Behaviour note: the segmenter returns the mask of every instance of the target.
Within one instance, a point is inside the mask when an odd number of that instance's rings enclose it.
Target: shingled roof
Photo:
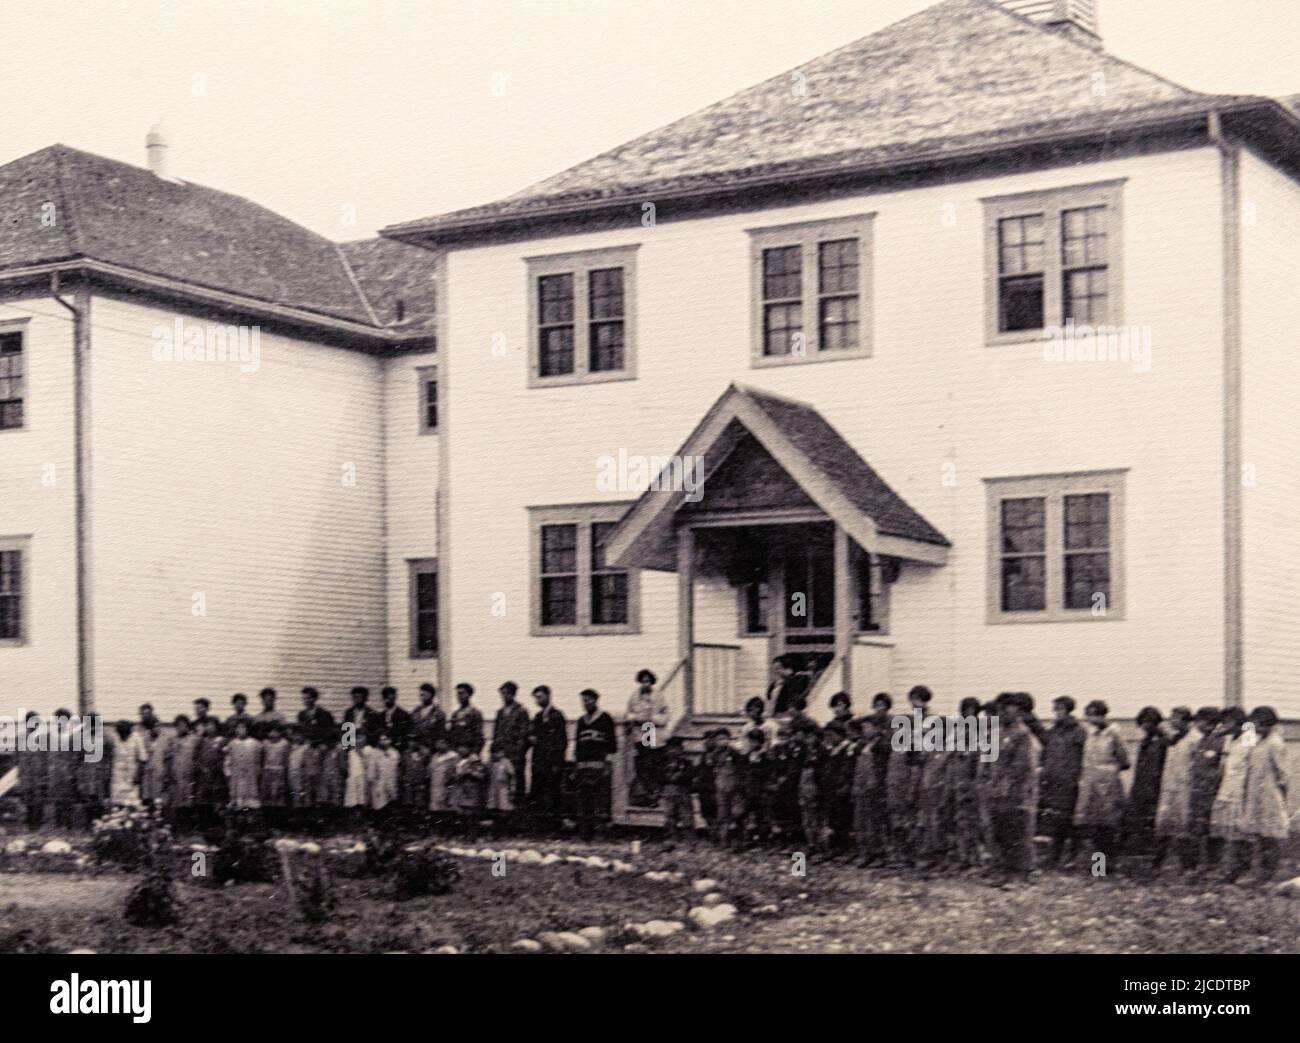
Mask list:
[[[244,198],[188,182],[167,181],[145,169],[56,144],[0,167],[0,278],[8,271],[56,261],[87,259],[192,286],[373,327],[386,325],[396,306],[388,295],[399,289],[412,297],[406,330],[417,329],[432,317],[431,274],[436,261],[429,252],[390,241],[374,240],[340,246]],[[382,276],[374,269],[380,260],[391,269]],[[423,287],[428,300],[418,300],[415,287]]]
[[[732,384],[714,403],[677,452],[675,459],[703,459],[705,484],[721,470],[733,452],[751,437],[788,475],[813,505],[839,524],[867,551],[934,564],[944,563],[950,542],[912,506],[908,504],[813,406],[744,385]],[[606,545],[609,559],[622,565],[672,570],[675,566],[675,513],[690,505],[683,489],[660,489],[653,483],[626,512]]]
[[[768,178],[859,167],[908,155],[940,157],[980,146],[1012,145],[1056,133],[1100,131],[1201,111],[1214,106],[1267,100],[1213,96],[1194,92],[1012,12],[993,0],[945,0],[893,25],[576,166],[498,202],[385,229],[383,234],[415,237],[543,215],[625,197],[649,198]]]

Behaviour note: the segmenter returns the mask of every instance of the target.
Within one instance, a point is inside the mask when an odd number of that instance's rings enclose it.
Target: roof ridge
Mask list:
[[[70,253],[77,255],[85,254],[84,243],[75,216],[76,206],[80,201],[77,193],[69,187],[67,173],[64,167],[64,159],[68,147],[57,143],[50,147],[53,152],[56,184],[60,198],[59,203],[63,214],[56,214],[56,222],[65,222],[63,226],[66,230],[66,236]]]
[[[356,292],[371,321],[377,326],[382,327],[386,325],[380,319],[349,262],[340,243],[332,242],[335,254],[339,260],[351,285]]]

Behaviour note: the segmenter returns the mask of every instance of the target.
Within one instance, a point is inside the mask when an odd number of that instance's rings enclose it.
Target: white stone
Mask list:
[[[628,925],[629,929],[641,938],[652,939],[667,938],[684,930],[684,925],[679,921],[665,921],[656,919],[644,923]]]
[[[540,864],[547,865],[551,865],[563,861],[562,857],[555,853],[551,852],[540,856]],[[529,854],[538,854],[537,852],[526,853],[522,861],[530,861],[527,856]]]
[[[547,948],[557,952],[578,952],[587,951],[592,948],[592,943],[586,938],[574,932],[545,932],[538,935],[538,940]]]
[[[606,943],[608,932],[606,928],[599,926],[589,926],[581,929],[576,933],[587,940],[594,946],[600,946]]]
[[[1300,898],[1300,876],[1281,883],[1275,888],[1279,894],[1287,897]]]
[[[698,879],[693,882],[692,887],[695,892],[703,894],[717,890],[719,883],[715,879]]]
[[[71,844],[64,840],[58,839],[53,839],[45,843],[41,849],[42,853],[59,855],[72,853],[73,849]]]
[[[703,906],[716,906],[723,903],[725,897],[720,893],[715,891],[706,894],[701,901]]]
[[[22,838],[17,838],[10,841],[6,844],[4,849],[7,854],[23,854],[27,849],[27,841]]]
[[[459,954],[459,950],[456,946],[450,945],[443,945],[434,950],[434,954]]]
[[[527,953],[537,953],[542,952],[543,948],[542,944],[536,940],[528,938],[522,938],[511,943],[510,948],[517,951]]]
[[[735,906],[730,904],[721,904],[713,907],[699,906],[691,909],[688,915],[697,926],[704,930],[710,930],[734,918],[737,912]]]
[[[68,955],[86,955],[97,954],[96,950],[88,948],[78,948],[69,951]]]
[[[518,861],[522,864],[540,864],[546,861],[544,857],[538,852],[534,850],[525,850],[519,854]]]

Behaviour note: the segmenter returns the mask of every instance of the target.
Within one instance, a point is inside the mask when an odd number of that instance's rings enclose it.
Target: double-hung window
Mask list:
[[[986,339],[992,344],[1041,339],[1051,330],[1077,326],[1117,326],[1122,324],[1121,288],[1122,181],[984,199],[986,254]]]
[[[608,560],[605,546],[629,504],[622,503],[530,508],[530,530],[532,581],[532,632],[537,635],[562,634],[607,634],[636,633],[639,629],[639,571],[616,566]]]
[[[534,387],[628,379],[635,376],[635,245],[528,259],[529,357],[529,384]]]
[[[1123,471],[1109,471],[1033,478],[995,479],[987,481],[989,546],[988,620],[996,622],[1123,618]]]
[[[7,329],[0,325],[0,430],[21,429],[24,425],[24,400],[25,392],[24,369],[24,335],[21,330]]]
[[[871,353],[870,297],[871,215],[750,230],[753,300],[753,365],[761,366],[867,356]]]
[[[28,536],[18,537],[0,537],[0,645],[25,643],[27,637],[28,579],[30,571],[28,550],[30,542]]]

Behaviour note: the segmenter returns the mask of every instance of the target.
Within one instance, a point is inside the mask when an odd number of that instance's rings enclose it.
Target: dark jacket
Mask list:
[[[544,710],[539,710],[531,720],[529,741],[533,752],[533,765],[535,771],[539,766],[556,767],[564,763],[568,740],[566,720],[562,712],[552,705],[548,705]]]
[[[617,745],[614,720],[607,712],[598,710],[594,718],[589,720],[585,715],[578,719],[575,741],[575,760],[579,762],[602,761],[617,750]]]
[[[524,756],[528,746],[531,728],[531,724],[527,710],[517,702],[513,702],[500,708],[494,721],[491,748],[493,752],[500,751],[507,760],[516,761]]]

